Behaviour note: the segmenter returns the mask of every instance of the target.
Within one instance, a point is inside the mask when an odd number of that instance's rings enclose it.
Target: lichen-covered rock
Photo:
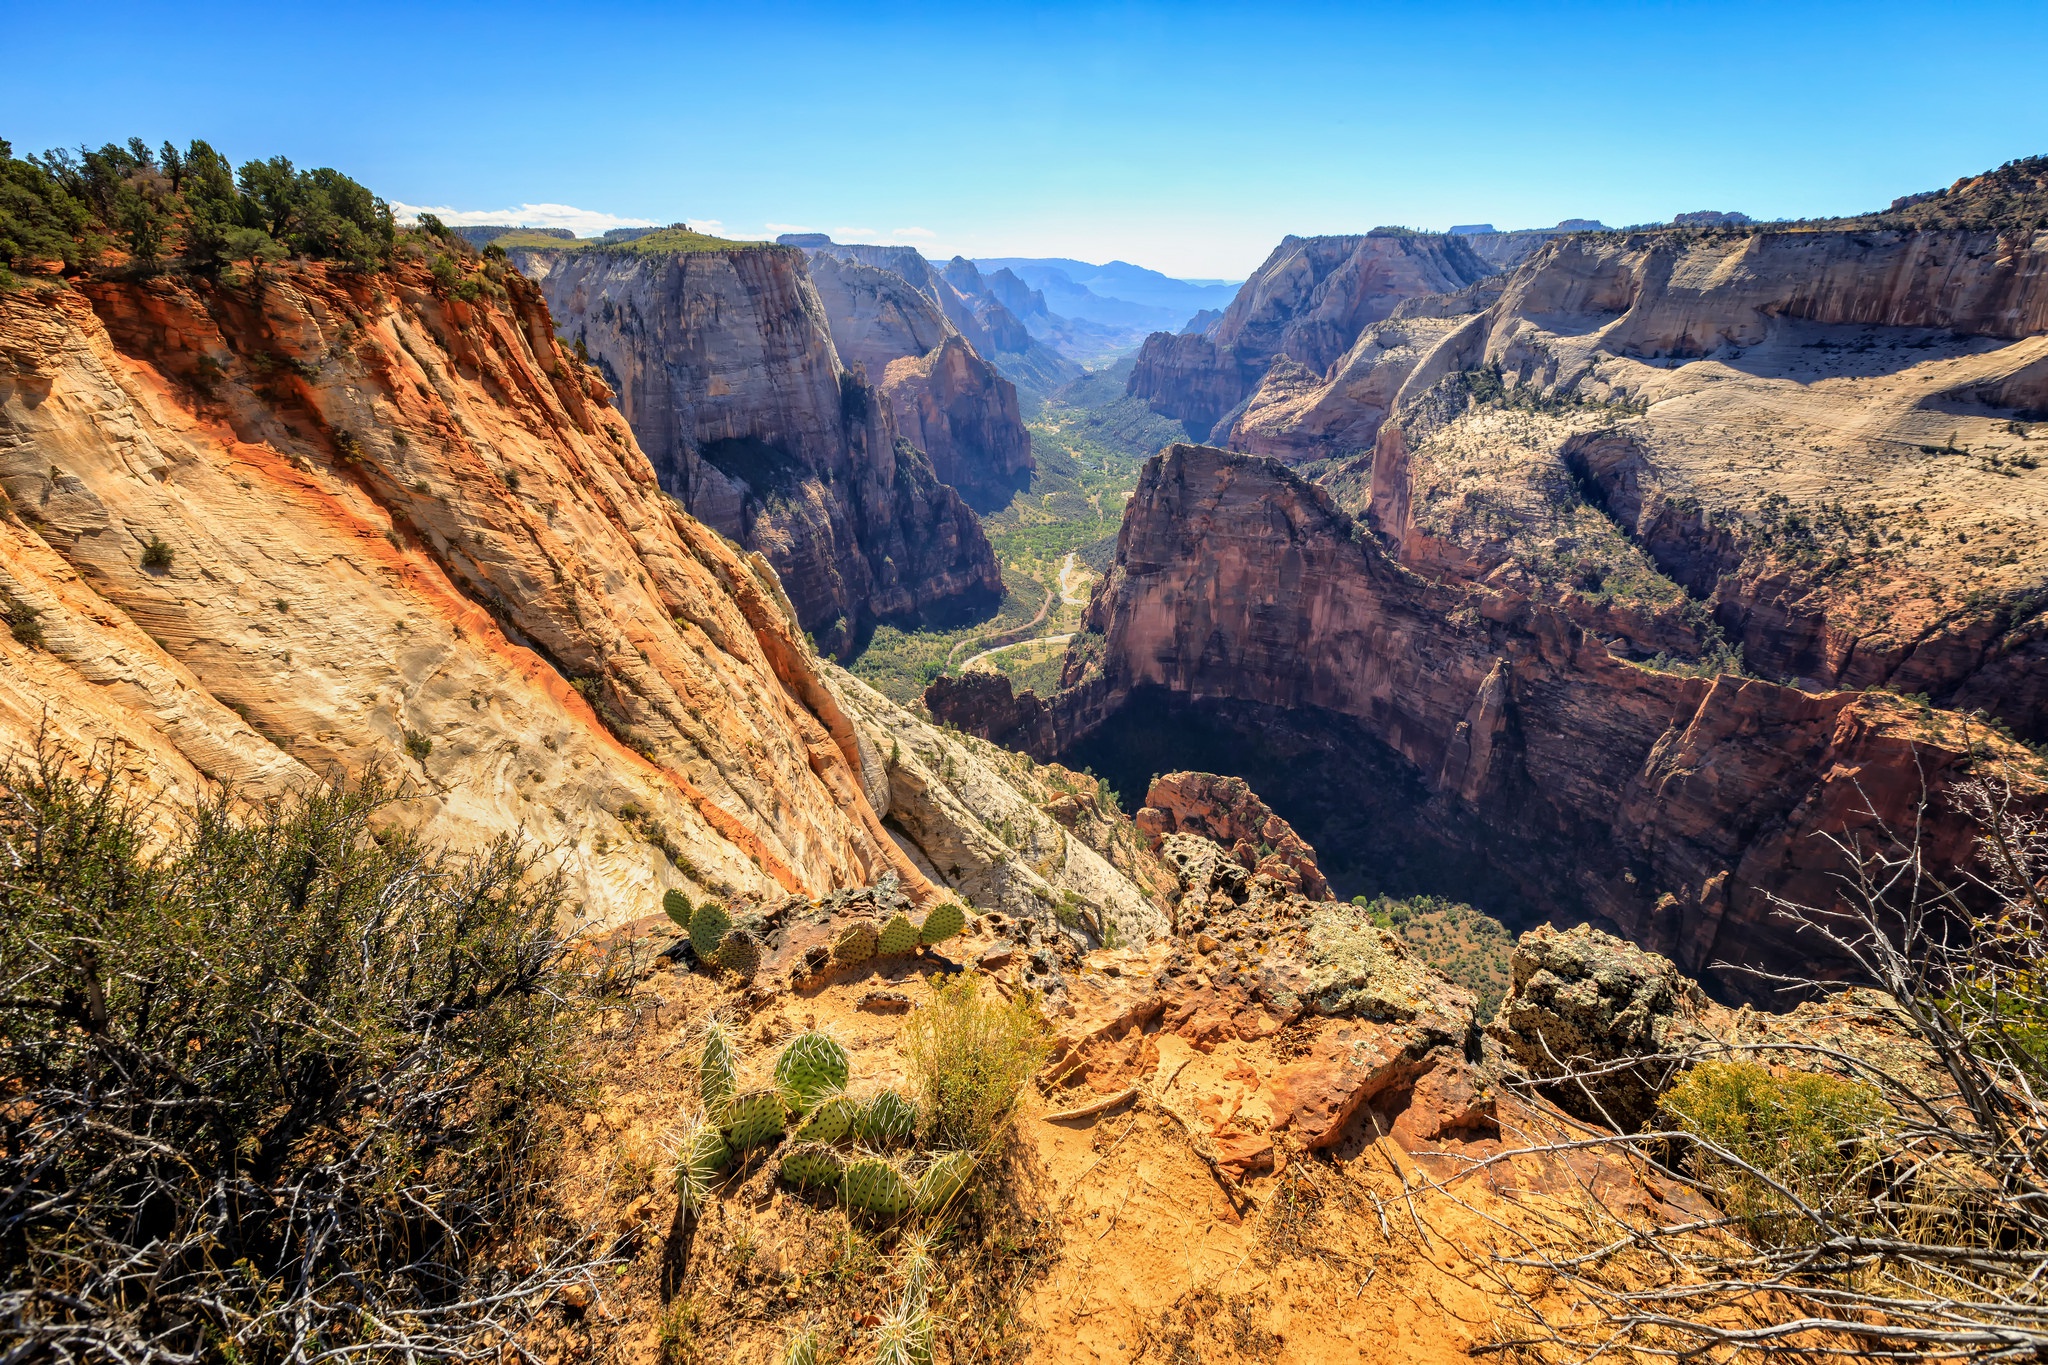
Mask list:
[[[1309,997],[1317,1014],[1363,1018],[1383,1022],[1407,1021],[1428,1013],[1469,1017],[1474,997],[1411,957],[1400,937],[1378,926],[1351,907],[1331,907],[1312,914],[1307,934]]]
[[[1587,1120],[1634,1127],[1647,1118],[1672,1063],[1659,1059],[1695,1035],[1695,1020],[1708,1006],[1702,991],[1666,958],[1584,925],[1563,932],[1544,925],[1521,936],[1511,960],[1511,985],[1486,1033],[1519,1066],[1538,1079],[1559,1078],[1575,1068],[1594,1068],[1631,1058],[1646,1058],[1643,1065],[1610,1072],[1584,1081],[1564,1081],[1551,1088],[1552,1097],[1565,1109]]]

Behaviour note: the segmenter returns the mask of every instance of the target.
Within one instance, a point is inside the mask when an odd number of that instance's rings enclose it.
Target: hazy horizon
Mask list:
[[[786,5],[773,11],[612,4],[567,11],[512,1],[478,16],[365,4],[347,14],[229,5],[200,25],[165,22],[154,7],[112,5],[82,42],[62,11],[19,12],[11,26],[21,53],[0,96],[0,131],[20,152],[127,138],[210,139],[234,160],[278,154],[347,171],[396,204],[579,230],[680,221],[739,238],[799,231],[915,246],[930,256],[1120,259],[1184,279],[1242,280],[1284,235],[1484,222],[1515,229],[1584,216],[1620,226],[1699,209],[1740,210],[1760,219],[1850,214],[2048,148],[2048,114],[2026,74],[2048,58],[2048,22],[2037,5],[1970,2],[1939,11],[1941,29],[1982,40],[1929,42],[1927,10],[1899,4],[1462,6],[1012,5],[976,9]],[[1921,117],[1930,101],[1970,117]]]

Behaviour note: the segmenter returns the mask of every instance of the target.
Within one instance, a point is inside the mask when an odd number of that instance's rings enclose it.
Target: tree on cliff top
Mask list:
[[[398,236],[388,204],[359,183],[332,168],[298,170],[284,157],[248,161],[238,173],[204,140],[194,140],[182,153],[168,143],[155,153],[138,137],[125,143],[50,152],[20,160],[0,141],[0,265],[28,268],[58,259],[69,272],[92,267],[109,240],[120,242],[136,260],[154,264],[166,249],[177,249],[190,267],[209,271],[231,261],[288,253],[373,269],[389,258]]]

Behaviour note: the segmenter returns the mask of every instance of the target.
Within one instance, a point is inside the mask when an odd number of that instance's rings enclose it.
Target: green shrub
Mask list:
[[[403,746],[408,754],[423,765],[432,752],[433,742],[431,738],[417,731],[405,730],[403,736]]]
[[[173,549],[159,537],[153,535],[143,550],[140,561],[143,569],[153,571],[168,571],[172,565],[174,557]]]
[[[1047,1048],[1044,1024],[1028,998],[1005,1001],[1000,996],[984,997],[975,975],[961,973],[935,987],[930,1002],[915,1010],[905,1023],[902,1040],[909,1076],[921,1099],[927,1140],[937,1146],[978,1150],[990,1145],[1009,1123],[1022,1087],[1043,1061]]]
[[[1688,1158],[1691,1173],[1714,1191],[1718,1203],[1760,1245],[1797,1244],[1809,1226],[1797,1211],[1797,1205],[1827,1206],[1839,1198],[1865,1199],[1871,1165],[1881,1154],[1881,1129],[1888,1110],[1873,1086],[1829,1075],[1778,1071],[1750,1061],[1709,1061],[1694,1068],[1658,1101],[1660,1108],[1674,1124],[1697,1140]]]
[[[337,1351],[376,1359],[469,1357],[495,1347],[523,1272],[510,1268],[545,1229],[515,1222],[534,1202],[541,1104],[566,1095],[561,879],[510,839],[461,857],[371,818],[396,793],[373,777],[356,791],[315,790],[242,814],[227,796],[177,813],[130,796],[110,774],[76,775],[48,746],[0,777],[0,1061],[9,1106],[0,1123],[0,1225],[7,1229],[0,1338],[26,1358],[298,1360]]]

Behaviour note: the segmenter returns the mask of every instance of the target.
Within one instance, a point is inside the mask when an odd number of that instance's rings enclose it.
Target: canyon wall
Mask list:
[[[936,303],[899,274],[820,251],[813,254],[810,269],[842,363],[862,367],[890,409],[898,432],[928,454],[938,479],[959,491],[976,510],[992,511],[1006,504],[1013,493],[1027,484],[1035,465],[1014,386],[989,364]]]
[[[664,889],[768,899],[865,883],[891,870],[924,896],[933,888],[882,827],[854,727],[823,680],[767,562],[722,540],[666,496],[601,378],[562,349],[538,289],[506,270],[472,303],[440,292],[422,262],[372,273],[288,263],[240,285],[182,276],[33,285],[0,295],[0,607],[0,750],[18,759],[39,736],[75,758],[94,752],[144,785],[183,800],[229,790],[254,799],[378,768],[408,785],[395,812],[462,846],[520,831],[556,850],[582,912],[598,924],[650,914]]]
[[[960,495],[938,479],[923,451],[900,436],[891,406],[874,391],[878,376],[844,366],[801,252],[782,247],[737,247],[672,253],[621,251],[516,252],[515,262],[539,282],[563,334],[583,343],[616,387],[619,401],[662,481],[692,514],[749,549],[759,549],[779,571],[802,625],[835,653],[852,648],[875,621],[946,612],[996,599],[1001,575],[980,525]]]
[[[1154,412],[1184,421],[1193,429],[1215,428],[1256,390],[1277,356],[1325,376],[1357,340],[1362,329],[1389,316],[1402,301],[1424,295],[1452,293],[1493,273],[1459,238],[1385,231],[1358,236],[1287,237],[1240,289],[1221,319],[1205,333],[1176,335],[1162,332],[1147,338],[1128,383],[1127,393],[1145,400]]]
[[[1548,605],[1481,585],[1432,581],[1403,568],[1323,490],[1269,459],[1178,445],[1148,463],[1127,513],[1114,566],[1098,587],[1068,662],[1065,688],[1048,702],[1024,694],[1002,715],[955,683],[928,696],[937,717],[1048,753],[1067,750],[1118,711],[1158,692],[1200,701],[1240,701],[1283,709],[1313,728],[1318,714],[1351,717],[1410,766],[1442,813],[1437,829],[1483,829],[1488,857],[1544,912],[1589,915],[1701,972],[1719,960],[1785,965],[1817,955],[1770,914],[1769,893],[1829,904],[1839,863],[1820,832],[1873,835],[1878,819],[1909,827],[1923,777],[1937,794],[1962,771],[1969,740],[1960,719],[1882,694],[1812,693],[1736,676],[1696,677],[1630,664]],[[1929,818],[1927,853],[1940,864],[1963,857],[1969,839],[1943,809]]]

